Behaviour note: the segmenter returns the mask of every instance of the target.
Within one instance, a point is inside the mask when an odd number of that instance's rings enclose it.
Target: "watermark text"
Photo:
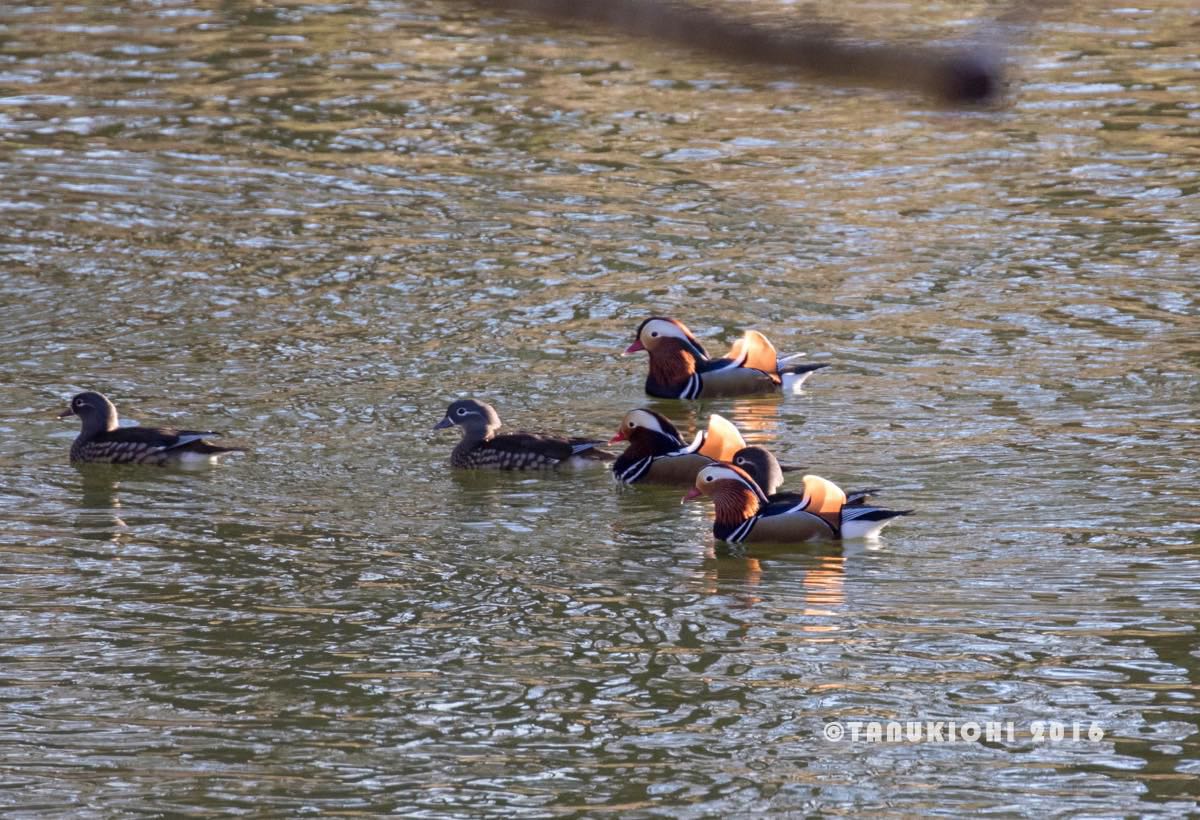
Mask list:
[[[824,738],[831,742],[904,743],[934,743],[1015,742],[1027,739],[1035,743],[1084,742],[1097,742],[1104,739],[1104,728],[1095,722],[1035,721],[1020,727],[1013,721],[927,721],[839,721],[825,724],[823,731]]]

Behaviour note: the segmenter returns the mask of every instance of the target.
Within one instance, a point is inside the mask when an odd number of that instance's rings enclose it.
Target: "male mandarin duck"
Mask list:
[[[714,464],[701,470],[692,489],[684,496],[683,501],[707,496],[713,498],[715,510],[714,538],[731,543],[796,543],[816,539],[853,539],[874,537],[891,521],[912,511],[894,511],[863,505],[846,505],[846,494],[833,483],[818,476],[804,475],[804,493],[799,502],[792,499],[772,502],[745,471],[731,464]]]
[[[492,405],[473,399],[461,399],[450,404],[443,419],[434,426],[435,431],[457,425],[462,428],[462,438],[452,451],[451,464],[456,468],[509,470],[556,469],[561,466],[580,467],[603,463],[615,459],[612,454],[595,448],[604,442],[582,438],[562,438],[525,432],[498,434],[501,422]]]
[[[650,366],[645,385],[646,392],[654,397],[677,399],[696,399],[780,392],[795,393],[810,373],[829,365],[794,363],[802,354],[779,356],[770,341],[758,331],[748,331],[735,342],[725,357],[713,360],[688,328],[677,320],[663,317],[652,317],[643,321],[637,331],[635,341],[623,352],[626,356],[644,350],[649,354]]]
[[[59,414],[62,419],[74,415],[81,419],[81,431],[70,448],[70,462],[78,463],[134,464],[156,466],[174,465],[185,466],[211,463],[222,454],[243,451],[243,448],[215,446],[204,441],[204,437],[219,436],[217,432],[145,427],[120,427],[116,408],[106,396],[97,392],[84,392],[74,396],[68,409]]]
[[[793,499],[798,502],[802,499],[804,493],[788,492],[779,492],[779,488],[783,481],[783,474],[787,472],[795,472],[801,469],[793,466],[782,466],[769,450],[759,446],[748,446],[737,451],[732,458],[726,460],[745,471],[759,486],[772,502]],[[868,496],[879,492],[879,488],[869,488],[864,490],[846,491],[846,506],[862,506],[867,500]]]
[[[708,429],[697,434],[691,445],[686,444],[675,427],[661,414],[645,408],[628,412],[609,444],[627,441],[629,445],[613,464],[614,477],[623,484],[644,482],[691,485],[702,467],[730,458],[746,444],[737,429],[728,421],[716,413],[710,417]]]

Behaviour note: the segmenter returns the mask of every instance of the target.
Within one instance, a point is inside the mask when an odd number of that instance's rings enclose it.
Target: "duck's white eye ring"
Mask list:
[[[739,465],[743,465],[748,463],[746,459],[743,457],[739,457],[735,460],[735,464]]]
[[[459,408],[456,414],[460,416],[464,416],[468,413],[467,412],[466,408]]]

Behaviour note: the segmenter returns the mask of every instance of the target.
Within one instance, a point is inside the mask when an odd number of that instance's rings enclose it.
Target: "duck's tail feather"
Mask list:
[[[616,459],[616,454],[598,448],[606,442],[600,441],[596,441],[585,440],[571,442],[571,453],[573,457],[577,457],[602,461],[612,461]]]
[[[863,506],[866,502],[869,496],[877,494],[881,492],[881,488],[867,488],[860,490],[846,491],[847,499],[845,503],[846,506]]]
[[[815,371],[830,366],[827,364],[793,364],[780,371],[782,382],[782,389],[785,395],[791,395],[798,394],[806,379]]]

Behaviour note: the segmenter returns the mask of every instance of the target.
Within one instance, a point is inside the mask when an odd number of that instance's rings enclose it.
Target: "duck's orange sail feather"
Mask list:
[[[744,354],[745,358],[743,366],[759,370],[771,374],[776,374],[778,370],[778,354],[772,343],[760,332],[753,330],[749,330],[733,344],[728,354],[728,358],[739,360]]]
[[[806,503],[804,507],[805,511],[821,517],[830,523],[835,529],[839,528],[841,511],[846,502],[846,496],[843,490],[831,481],[815,475],[805,475],[802,480],[804,486]]]
[[[717,414],[711,414],[704,442],[698,452],[719,461],[731,462],[735,454],[746,445],[741,435],[734,425],[723,417]]]

